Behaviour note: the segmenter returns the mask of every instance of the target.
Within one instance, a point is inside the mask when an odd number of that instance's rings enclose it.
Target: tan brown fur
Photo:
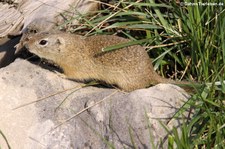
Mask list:
[[[55,34],[40,34],[34,35],[30,37],[25,40],[24,44],[29,50],[31,52],[37,55],[42,58],[50,60],[54,62],[62,68],[66,76],[71,79],[84,80],[89,80],[91,79],[103,81],[109,84],[115,84],[120,88],[126,91],[134,91],[132,90],[143,88],[160,83],[178,83],[171,80],[163,78],[157,74],[154,70],[150,59],[147,53],[144,48],[138,45],[131,46],[123,48],[108,52],[102,52],[102,49],[109,46],[121,43],[128,42],[129,40],[116,36],[110,35],[98,35],[89,37],[85,37],[77,35],[65,33],[59,33]]]

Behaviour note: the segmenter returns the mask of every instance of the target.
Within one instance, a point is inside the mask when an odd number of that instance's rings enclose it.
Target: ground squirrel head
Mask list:
[[[31,52],[37,55],[42,58],[46,58],[55,62],[56,58],[60,58],[64,53],[66,53],[65,43],[65,39],[59,36],[53,35],[55,34],[49,35],[51,34],[43,33],[45,34],[41,34],[28,37],[25,39],[24,46]]]

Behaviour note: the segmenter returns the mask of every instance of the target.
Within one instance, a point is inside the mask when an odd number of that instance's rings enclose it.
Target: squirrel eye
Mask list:
[[[46,40],[42,40],[38,43],[41,45],[46,45],[48,41]]]

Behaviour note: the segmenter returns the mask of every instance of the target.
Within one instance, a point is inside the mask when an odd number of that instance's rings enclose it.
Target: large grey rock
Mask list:
[[[64,1],[60,0],[17,0],[19,1],[14,1],[12,4],[8,2],[9,3],[0,2],[0,37],[4,37],[8,35],[9,34],[19,34],[26,29],[28,25],[32,22],[37,19],[41,20],[40,19],[48,21],[54,23],[59,23],[59,24],[66,20],[63,19],[70,19],[72,24],[78,24],[78,22],[75,18],[80,14],[84,14],[92,11],[97,9],[98,5],[96,2],[87,0],[68,0]],[[47,23],[46,26],[51,24]],[[45,30],[45,28],[42,29]]]
[[[111,143],[116,148],[132,148],[134,144],[131,143],[132,136],[135,144],[139,148],[151,148],[150,137],[152,135],[153,143],[158,144],[160,139],[164,140],[167,133],[159,122],[160,119],[165,125],[170,122],[172,117],[179,107],[181,107],[188,97],[182,89],[176,86],[168,84],[160,84],[150,88],[137,90],[130,93],[126,93],[115,89],[96,87],[88,87],[77,90],[69,90],[38,102],[14,109],[19,106],[28,103],[57,92],[73,87],[78,87],[82,85],[76,82],[60,78],[57,74],[48,70],[44,69],[25,60],[18,59],[7,67],[0,69],[0,83],[1,87],[0,92],[0,129],[7,138],[12,148],[21,149],[48,149],[91,148],[109,148]],[[85,108],[91,107],[68,121],[63,122]],[[5,149],[5,142],[0,135],[0,146]],[[180,122],[176,119],[169,127],[178,125]],[[63,104],[58,109],[57,106],[66,98],[67,98]],[[165,141],[161,144],[166,145]],[[98,104],[103,98],[104,100]]]

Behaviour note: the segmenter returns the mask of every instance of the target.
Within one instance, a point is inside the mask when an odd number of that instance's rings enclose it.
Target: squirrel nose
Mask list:
[[[32,39],[32,37],[25,35],[24,34],[24,38],[23,36],[20,41],[15,47],[16,48],[15,53],[16,54],[23,50],[23,47],[29,48],[28,47],[27,43]]]
[[[23,46],[27,49],[29,49],[28,42],[33,38],[29,36],[28,36],[25,38],[24,39],[22,42]]]
[[[29,47],[27,42],[23,42],[25,43],[23,44],[25,48],[29,50]]]

